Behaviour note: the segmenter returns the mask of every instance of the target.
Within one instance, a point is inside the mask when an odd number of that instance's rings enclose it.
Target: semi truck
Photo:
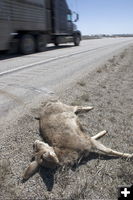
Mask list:
[[[23,54],[30,54],[36,52],[41,52],[45,50],[47,44],[52,43],[56,46],[65,43],[69,42],[73,42],[75,46],[79,46],[81,39],[81,32],[77,28],[75,22],[78,21],[78,14],[71,11],[69,8],[66,0],[0,0],[0,50],[9,50],[12,52],[16,52],[20,51]]]

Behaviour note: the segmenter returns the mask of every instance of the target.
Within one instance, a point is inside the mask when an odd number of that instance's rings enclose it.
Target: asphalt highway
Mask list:
[[[89,73],[97,68],[101,63],[101,65],[109,59],[121,51],[129,46],[133,43],[133,38],[105,38],[107,39],[84,40],[79,47],[75,47],[71,44],[65,45],[55,48],[50,44],[45,52],[33,54],[25,56],[18,55],[11,57],[6,56],[4,57],[0,55],[0,114],[7,113],[11,109],[18,105],[25,104],[31,102],[35,99],[39,98],[40,95],[44,96],[56,94],[56,92],[63,88],[64,89],[69,86],[70,87],[73,83],[81,78],[87,73]]]

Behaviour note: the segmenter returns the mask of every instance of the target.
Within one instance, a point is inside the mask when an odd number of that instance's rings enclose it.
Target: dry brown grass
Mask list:
[[[3,159],[1,160],[0,161],[0,185],[1,191],[4,191],[4,194],[2,195],[3,199],[6,199],[6,193],[10,193],[10,198],[12,198],[16,199],[17,197],[17,193],[16,195],[17,190],[15,185],[10,179],[10,178],[12,174],[10,163],[11,162],[7,159]],[[1,199],[1,194],[0,197]]]
[[[76,83],[82,87],[85,87],[86,85],[85,81],[81,80]]]
[[[59,169],[53,174],[54,178],[48,174],[46,169],[42,169],[44,177],[39,172],[29,180],[23,184],[21,184],[17,187],[18,181],[17,177],[21,177],[23,170],[29,161],[28,159],[31,154],[32,149],[32,145],[35,139],[40,139],[37,133],[38,131],[38,124],[32,117],[26,116],[22,116],[16,124],[3,129],[2,131],[9,131],[10,138],[6,139],[5,146],[5,152],[3,149],[2,154],[4,154],[7,150],[9,153],[8,157],[12,157],[12,164],[5,160],[2,164],[0,160],[0,185],[1,189],[0,194],[0,199],[38,199],[55,200],[66,199],[64,200],[99,199],[117,199],[119,185],[129,185],[133,184],[133,161],[131,160],[110,157],[95,153],[90,153],[88,159],[83,161],[80,165],[74,168],[69,168]],[[83,114],[80,118],[83,123],[83,127],[88,135],[93,135],[104,129],[108,130],[108,134],[101,139],[103,144],[119,151],[133,153],[133,136],[132,132],[133,108],[133,59],[132,61],[133,48],[126,50],[125,57],[119,55],[107,62],[107,67],[102,67],[102,73],[94,72],[86,76],[83,81],[63,93],[60,94],[60,100],[65,103],[75,105],[89,105],[94,106],[94,110],[88,113]],[[49,192],[47,185],[51,187]],[[13,140],[15,135],[16,141]],[[21,152],[18,151],[21,147]],[[124,58],[122,61],[120,57]],[[11,145],[12,149],[8,147]],[[35,109],[35,115],[37,112]]]

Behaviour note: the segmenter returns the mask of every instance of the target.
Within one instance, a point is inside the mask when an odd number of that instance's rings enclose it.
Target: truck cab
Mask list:
[[[74,22],[77,22],[79,18],[77,13],[71,11],[68,6],[66,2],[66,0],[53,0],[51,1],[52,5],[53,20],[52,23],[53,30],[53,34],[56,35],[55,40],[56,40],[56,44],[59,43],[74,42],[75,45],[78,46],[80,42],[81,38],[81,32],[77,30],[77,27]]]

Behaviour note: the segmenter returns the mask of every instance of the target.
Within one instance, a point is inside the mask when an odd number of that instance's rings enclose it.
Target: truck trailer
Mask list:
[[[28,54],[36,52],[41,52],[45,50],[47,44],[52,43],[56,46],[65,43],[69,42],[73,42],[75,46],[79,46],[81,39],[81,31],[77,30],[77,26],[73,23],[78,20],[78,15],[76,12],[74,16],[75,20],[73,20],[73,12],[69,8],[67,4],[66,0],[0,0],[0,50],[9,50],[12,52],[20,52],[23,54]]]

